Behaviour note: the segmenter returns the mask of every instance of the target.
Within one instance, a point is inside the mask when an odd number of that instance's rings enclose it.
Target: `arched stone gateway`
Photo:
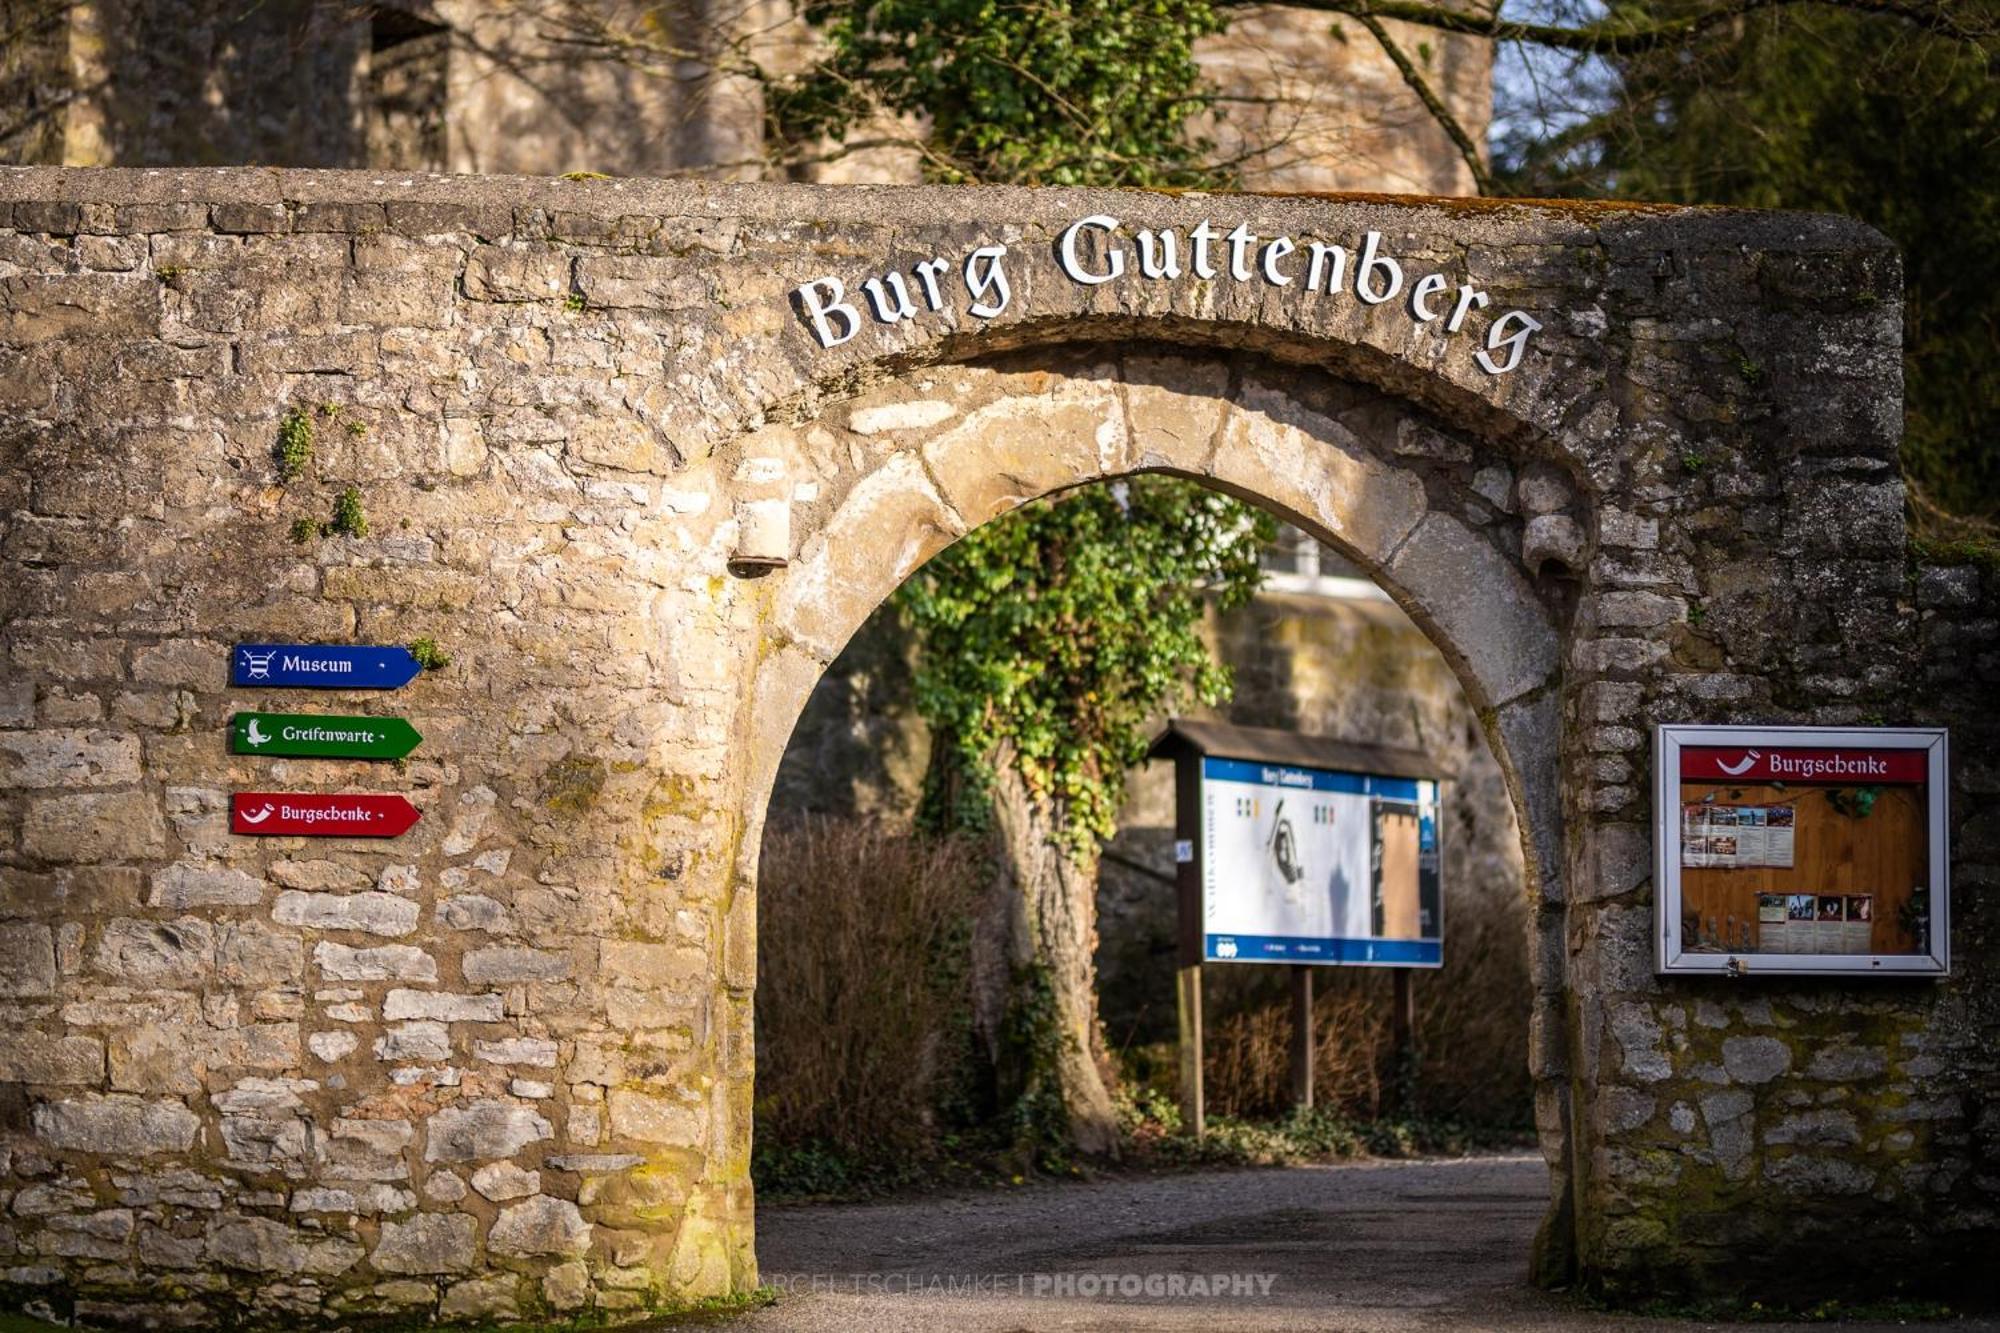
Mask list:
[[[1822,217],[1431,201],[412,179],[361,174],[23,171],[0,173],[0,646],[0,1132],[0,1276],[11,1296],[107,1320],[639,1308],[753,1284],[749,1151],[756,847],[772,773],[813,681],[870,611],[937,548],[1032,496],[1141,470],[1184,473],[1266,504],[1352,554],[1436,639],[1482,713],[1520,810],[1535,891],[1533,1073],[1554,1201],[1535,1269],[1627,1292],[1692,1288],[1822,1297],[1904,1273],[1926,1291],[1967,1284],[1997,1238],[1991,911],[1963,895],[1954,979],[1922,985],[1663,980],[1652,973],[1646,726],[1659,720],[1951,721],[1968,791],[1993,781],[1976,671],[1995,634],[1977,568],[1919,570],[1907,549],[1897,474],[1899,289],[1896,256],[1865,228]],[[426,637],[453,659],[396,695],[292,695],[228,685],[233,642],[405,643]],[[241,708],[407,714],[426,740],[404,767],[232,755],[225,723]],[[397,841],[231,836],[234,790],[401,791],[425,818]],[[1994,882],[1995,825],[1962,799],[1955,872],[1972,889]],[[312,444],[304,475],[286,482],[273,456],[281,433]],[[351,485],[367,533],[321,533]]]

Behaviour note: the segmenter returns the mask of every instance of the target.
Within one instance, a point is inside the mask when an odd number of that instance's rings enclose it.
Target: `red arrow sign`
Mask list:
[[[243,835],[319,836],[389,838],[407,832],[421,817],[421,813],[400,795],[280,793],[246,792],[232,795],[231,832]]]

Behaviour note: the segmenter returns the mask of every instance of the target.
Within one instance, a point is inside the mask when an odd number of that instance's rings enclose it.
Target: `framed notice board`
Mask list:
[[[1206,755],[1200,759],[1200,862],[1203,961],[1416,967],[1443,966],[1438,783],[1432,779],[1294,766]]]
[[[1662,973],[1944,975],[1949,970],[1948,739],[1943,729],[1857,729],[1670,725],[1655,728],[1655,824],[1658,969]]]

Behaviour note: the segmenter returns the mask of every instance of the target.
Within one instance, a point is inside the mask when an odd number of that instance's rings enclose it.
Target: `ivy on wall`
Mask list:
[[[1056,803],[1064,834],[1076,848],[1113,834],[1127,768],[1145,756],[1151,720],[1184,702],[1217,703],[1229,693],[1229,670],[1212,658],[1199,633],[1206,596],[1225,609],[1246,603],[1258,586],[1258,550],[1276,535],[1272,519],[1238,500],[1171,477],[1145,475],[1036,502],[979,530],[933,559],[900,590],[896,602],[925,645],[915,675],[916,701],[945,753],[934,759],[925,820],[933,826],[980,826],[995,753],[1007,741],[1031,791]]]

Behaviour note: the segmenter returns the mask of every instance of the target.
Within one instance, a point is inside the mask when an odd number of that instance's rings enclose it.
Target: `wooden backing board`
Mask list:
[[[1919,943],[1907,927],[1905,909],[1914,888],[1927,882],[1928,856],[1924,789],[1905,786],[1882,786],[1869,814],[1858,818],[1837,808],[1829,796],[1836,788],[1750,786],[1685,781],[1680,787],[1682,806],[1714,798],[1715,804],[1742,807],[1793,807],[1793,865],[1731,868],[1682,865],[1683,948],[1698,948],[1690,923],[1734,941],[1747,924],[1754,946],[1761,945],[1758,899],[1759,894],[1873,895],[1870,952],[1885,954],[1916,953]]]

